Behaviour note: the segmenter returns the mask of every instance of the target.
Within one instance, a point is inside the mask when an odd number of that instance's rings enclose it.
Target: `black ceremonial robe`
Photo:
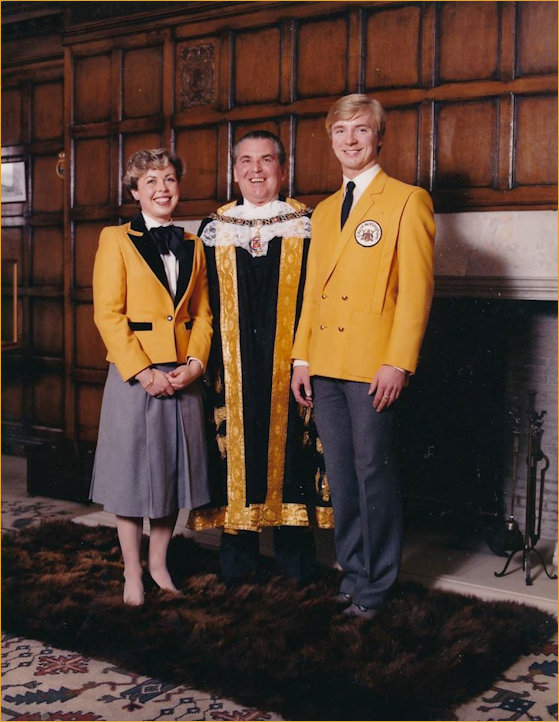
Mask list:
[[[245,248],[232,245],[205,247],[214,330],[207,372],[208,383],[206,400],[211,504],[191,512],[188,525],[195,530],[221,526],[228,531],[243,530],[260,531],[262,527],[284,525],[333,527],[333,518],[320,445],[310,413],[296,403],[290,390],[291,372],[291,350],[302,301],[309,238],[277,237],[269,241],[267,255],[253,257]],[[288,203],[296,210],[305,209],[303,204],[289,198]],[[221,213],[234,204],[228,204],[217,212]],[[201,226],[201,232],[210,219],[206,219]]]

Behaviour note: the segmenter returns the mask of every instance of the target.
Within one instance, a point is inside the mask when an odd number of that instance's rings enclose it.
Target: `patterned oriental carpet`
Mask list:
[[[57,655],[55,645],[77,653],[67,664],[80,664],[84,654],[138,675],[146,675],[159,685],[157,694],[180,685],[193,685],[217,695],[225,695],[245,705],[273,711],[290,720],[451,720],[457,706],[489,689],[497,678],[521,656],[541,651],[556,631],[556,618],[535,608],[510,602],[490,602],[440,591],[429,591],[413,583],[401,584],[388,604],[372,622],[356,622],[339,616],[330,598],[338,586],[334,571],[320,582],[300,589],[276,576],[270,564],[267,581],[228,589],[217,578],[217,554],[183,537],[174,537],[169,552],[170,569],[183,594],[178,597],[149,588],[143,608],[125,607],[122,603],[122,565],[115,529],[103,527],[90,528],[64,521],[54,521],[3,536],[2,623],[6,633],[3,656],[14,652],[22,637],[41,640],[50,645],[43,661],[47,672]],[[232,719],[226,715],[212,719]]]

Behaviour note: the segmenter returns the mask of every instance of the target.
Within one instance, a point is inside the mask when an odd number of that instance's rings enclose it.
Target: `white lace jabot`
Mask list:
[[[225,211],[221,215],[215,214],[211,215],[212,220],[204,227],[201,237],[206,246],[223,246],[234,245],[242,248],[254,256],[266,255],[269,242],[276,237],[298,237],[302,238],[310,237],[311,230],[310,217],[310,209],[296,211],[289,203],[279,200],[275,200],[263,206],[256,206],[248,204],[235,205]],[[230,217],[231,223],[222,219]],[[238,219],[238,223],[233,219]]]

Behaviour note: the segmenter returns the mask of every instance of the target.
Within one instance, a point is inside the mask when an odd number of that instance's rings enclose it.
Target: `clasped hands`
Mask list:
[[[189,362],[182,364],[171,371],[167,373],[157,369],[147,368],[138,373],[135,377],[139,382],[144,390],[150,395],[157,398],[173,396],[176,392],[184,389],[198,379],[203,374],[203,369],[200,363],[195,359],[191,359]]]
[[[382,365],[370,384],[368,394],[373,397],[373,407],[379,412],[393,404],[400,396],[402,390],[406,383],[407,375],[405,371],[390,365]],[[291,386],[296,402],[306,407],[313,407],[312,390],[309,369],[307,365],[295,365],[293,370]]]

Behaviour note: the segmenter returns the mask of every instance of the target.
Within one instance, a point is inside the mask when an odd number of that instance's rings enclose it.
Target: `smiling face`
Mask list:
[[[377,163],[380,142],[376,122],[371,112],[363,112],[349,119],[336,121],[331,128],[332,148],[342,167],[343,174],[349,178],[353,178]]]
[[[139,202],[142,211],[155,220],[165,223],[171,220],[172,214],[179,200],[179,185],[174,167],[170,164],[161,169],[149,169],[137,179],[137,189],[131,189],[130,191],[135,200]]]
[[[244,198],[254,205],[263,205],[277,198],[285,177],[285,169],[280,164],[274,144],[270,139],[248,138],[240,143],[237,156],[234,166],[234,177]]]

